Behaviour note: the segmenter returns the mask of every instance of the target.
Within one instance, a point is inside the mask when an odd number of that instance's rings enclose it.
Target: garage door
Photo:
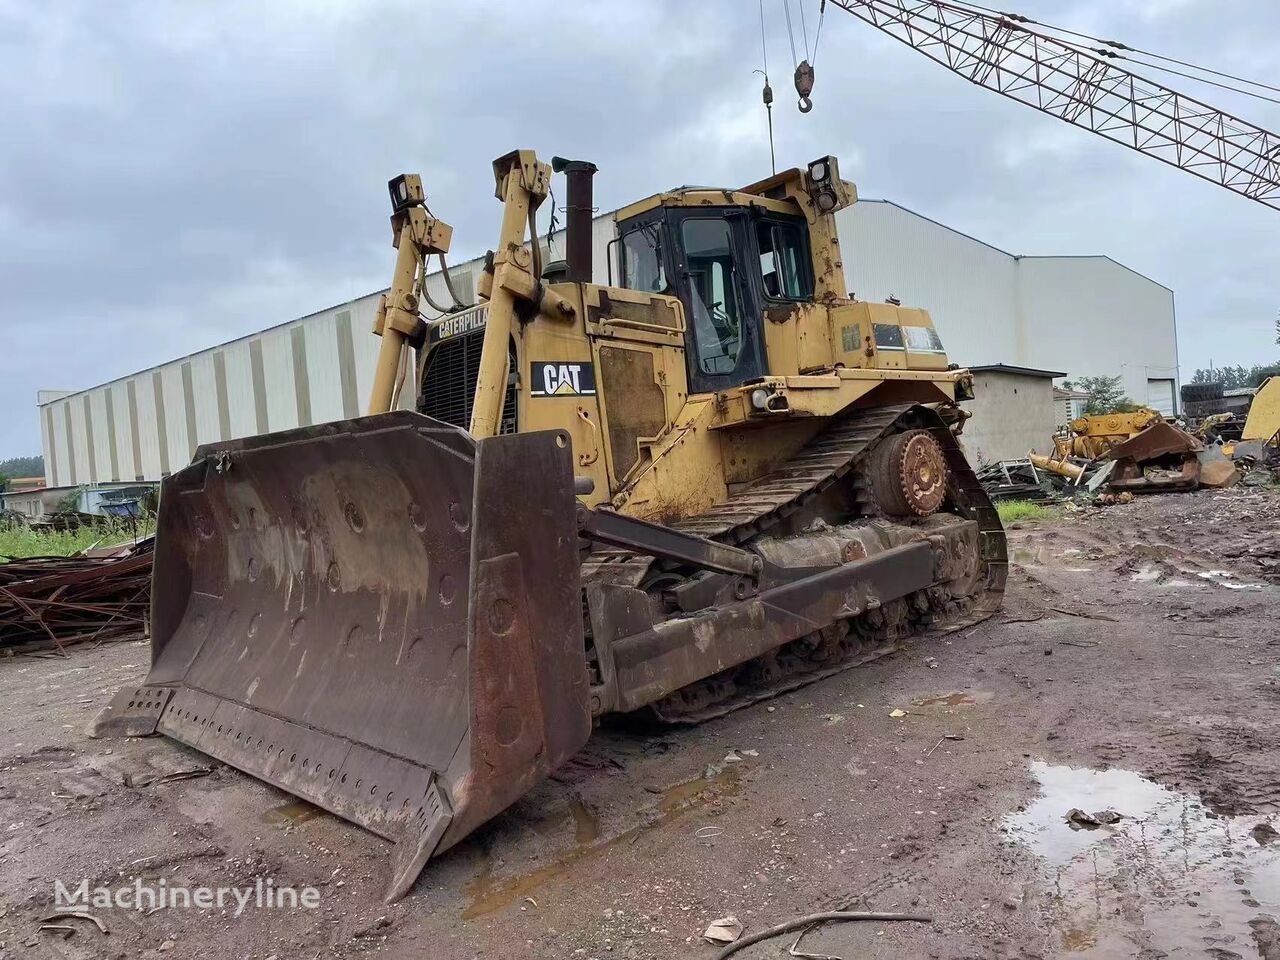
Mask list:
[[[1173,416],[1175,412],[1174,398],[1175,394],[1173,379],[1147,379],[1147,405],[1166,416]]]

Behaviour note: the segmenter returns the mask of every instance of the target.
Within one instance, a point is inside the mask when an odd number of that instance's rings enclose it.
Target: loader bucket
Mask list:
[[[504,809],[580,748],[590,733],[571,452],[566,434],[555,431],[474,440],[456,427],[412,413],[395,413],[200,447],[191,466],[163,481],[153,583],[151,671],[142,686],[122,689],[96,722],[95,735],[144,735],[158,731],[346,818],[396,843],[389,900],[407,893],[426,861]]]

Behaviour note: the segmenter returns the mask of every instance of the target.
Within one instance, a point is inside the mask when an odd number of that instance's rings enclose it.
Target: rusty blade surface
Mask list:
[[[1129,459],[1139,463],[1174,454],[1194,453],[1204,449],[1203,443],[1193,436],[1173,425],[1162,421],[1158,421],[1140,432],[1111,448],[1102,459],[1122,460]]]
[[[97,723],[101,734],[162,732],[397,842],[390,897],[406,892],[427,860],[509,805],[583,745],[590,732],[571,456],[567,436],[557,431],[476,440],[452,426],[412,413],[398,412],[201,448],[193,465],[165,481],[156,547],[152,669],[143,687],[122,690]]]

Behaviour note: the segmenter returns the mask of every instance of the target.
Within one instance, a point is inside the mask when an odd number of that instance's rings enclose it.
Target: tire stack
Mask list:
[[[1195,419],[1200,419],[1215,414],[1228,412],[1230,406],[1224,399],[1222,381],[1203,383],[1192,383],[1181,385],[1181,396],[1183,411],[1186,416]]]

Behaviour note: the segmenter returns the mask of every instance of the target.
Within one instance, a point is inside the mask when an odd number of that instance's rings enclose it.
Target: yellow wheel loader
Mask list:
[[[397,264],[374,329],[383,338],[368,417],[199,447],[192,464],[164,481],[155,558],[151,671],[143,685],[121,690],[97,721],[99,735],[165,734],[395,841],[389,898],[404,895],[427,861],[503,810],[582,747],[598,717],[642,711],[661,723],[692,724],[894,651],[909,635],[970,625],[998,609],[1007,572],[1004,531],[956,441],[973,377],[950,364],[927,312],[894,304],[859,302],[847,294],[834,214],[857,198],[831,156],[738,190],[682,187],[620,210],[608,286],[592,283],[592,164],[555,159],[568,180],[566,262],[546,265],[532,226],[553,174],[531,151],[516,151],[493,164],[504,215],[498,247],[487,255],[476,305],[428,322],[420,315],[428,258],[448,252],[451,229],[428,213],[420,179],[408,174],[390,182]],[[417,412],[391,411],[413,357]]]

